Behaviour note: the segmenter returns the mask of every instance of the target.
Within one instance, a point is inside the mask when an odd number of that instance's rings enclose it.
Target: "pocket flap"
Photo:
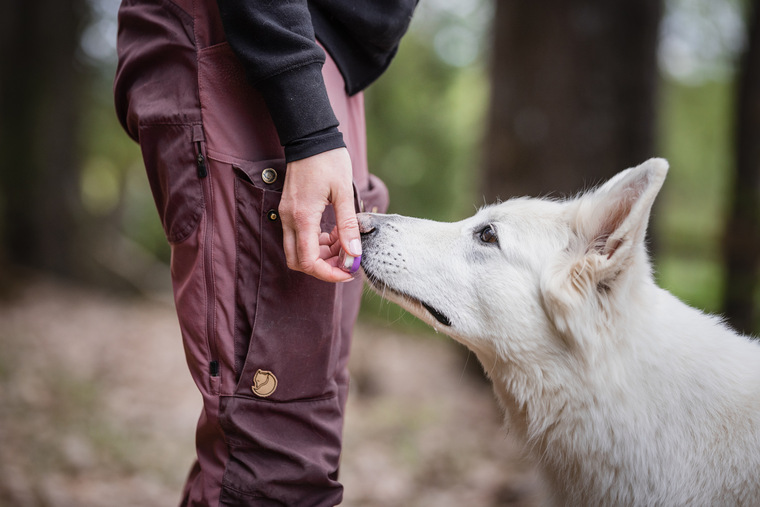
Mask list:
[[[286,164],[284,159],[273,159],[254,162],[249,162],[237,161],[231,165],[237,176],[252,185],[263,190],[277,191],[281,192],[283,187],[286,171]]]

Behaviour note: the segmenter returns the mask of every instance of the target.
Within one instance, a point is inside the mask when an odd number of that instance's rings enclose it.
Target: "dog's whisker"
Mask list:
[[[462,384],[466,371],[469,361],[469,360],[472,353],[468,348],[467,353],[467,355],[465,359],[465,362],[460,375],[459,383]]]
[[[494,362],[492,366],[488,372],[488,378],[493,378],[493,373],[495,370],[498,363],[498,356],[496,355],[494,355]]]

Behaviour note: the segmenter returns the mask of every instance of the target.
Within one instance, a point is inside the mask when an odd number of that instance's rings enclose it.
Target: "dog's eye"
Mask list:
[[[487,243],[497,243],[498,240],[496,231],[489,225],[482,229],[479,233],[479,238],[482,242]]]

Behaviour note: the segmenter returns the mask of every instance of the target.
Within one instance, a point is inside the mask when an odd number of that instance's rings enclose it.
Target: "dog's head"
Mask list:
[[[651,207],[667,173],[667,161],[652,159],[637,167],[624,171],[597,189],[573,199],[562,201],[528,198],[519,198],[483,208],[471,218],[455,223],[443,223],[392,215],[361,214],[359,218],[363,247],[362,266],[369,281],[379,293],[474,350],[481,358],[495,355],[505,358],[521,357],[528,362],[533,354],[555,353],[568,346],[585,348],[599,335],[609,331],[615,310],[634,288],[631,279],[651,280],[645,245],[645,235]]]

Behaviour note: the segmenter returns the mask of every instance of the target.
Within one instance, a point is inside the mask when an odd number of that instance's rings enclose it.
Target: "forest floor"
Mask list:
[[[0,507],[60,507],[175,506],[194,455],[194,431],[201,400],[187,372],[176,318],[170,298],[128,298],[39,278],[23,285],[0,303]],[[341,471],[345,492],[343,505],[372,507],[539,506],[545,501],[536,474],[522,458],[502,424],[500,411],[489,387],[464,372],[466,358],[448,338],[429,334],[406,334],[392,327],[360,323],[355,334],[351,366],[352,377]]]

